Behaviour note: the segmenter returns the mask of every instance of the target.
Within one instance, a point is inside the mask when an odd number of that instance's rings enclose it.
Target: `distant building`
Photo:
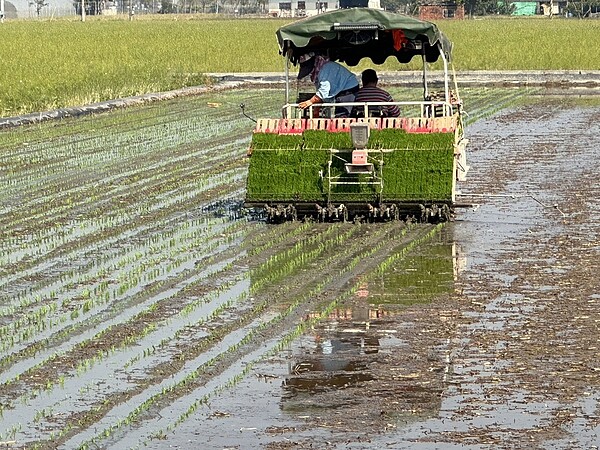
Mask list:
[[[542,14],[546,16],[557,15],[555,16],[565,15],[568,5],[568,1],[558,1],[549,0],[545,1],[539,1],[535,3],[539,4],[535,14]],[[515,4],[519,4],[516,1]]]
[[[512,15],[519,16],[530,16],[538,14],[541,14],[541,10],[539,2],[533,1],[516,1],[510,4],[513,8]]]
[[[26,18],[33,18],[38,16],[37,13],[36,8],[31,0],[4,0],[5,18],[7,19]],[[46,0],[47,5],[40,8],[39,17],[51,17],[73,15],[75,14],[75,9],[72,0]]]
[[[275,17],[303,17],[315,15],[340,8],[340,3],[344,4],[348,0],[269,0],[268,7],[268,15]],[[368,1],[368,8],[381,9],[380,0],[369,0],[365,0],[365,7]],[[356,6],[361,2],[359,1]]]
[[[464,4],[459,4],[454,0],[422,0],[419,7],[419,19],[429,21],[443,19],[464,19]]]

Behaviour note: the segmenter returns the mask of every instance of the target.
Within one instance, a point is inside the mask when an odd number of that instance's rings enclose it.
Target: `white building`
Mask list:
[[[269,15],[275,17],[303,17],[315,15],[324,12],[340,8],[340,0],[269,0],[268,7]],[[368,7],[370,8],[381,9],[380,0],[368,0]]]

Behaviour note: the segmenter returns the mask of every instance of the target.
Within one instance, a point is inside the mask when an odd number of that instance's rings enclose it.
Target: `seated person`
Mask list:
[[[362,72],[362,87],[357,93],[354,100],[356,102],[394,102],[392,96],[386,91],[378,87],[377,88],[378,78],[374,69],[367,69]],[[380,106],[369,106],[369,116],[374,117],[397,117],[401,114],[398,106],[394,105],[387,106],[384,105]],[[364,107],[358,106],[354,106],[352,114],[353,117],[360,117],[364,116]]]
[[[298,76],[299,80],[309,75],[311,80],[315,85],[316,93],[309,99],[300,103],[299,108],[305,109],[314,104],[326,102],[352,102],[354,99],[354,94],[360,89],[355,75],[339,63],[330,60],[325,56],[311,52],[299,57],[300,69]],[[341,108],[335,108],[342,110],[335,115],[344,115],[345,109]]]

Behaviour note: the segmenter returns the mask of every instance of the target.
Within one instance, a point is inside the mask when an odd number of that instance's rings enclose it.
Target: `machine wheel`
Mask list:
[[[375,220],[377,216],[378,212],[378,208],[370,204],[369,205],[369,210],[368,214],[367,219],[369,223],[373,223]]]
[[[336,207],[332,204],[330,204],[325,207],[321,207],[320,205],[316,204],[317,218],[319,222],[336,221],[340,221],[347,222],[349,217],[349,213],[347,208],[343,203]]]
[[[341,208],[343,207],[342,214],[342,218],[344,223],[348,222],[349,215],[347,207],[344,205],[340,205],[340,209]]]
[[[391,219],[395,221],[399,220],[399,209],[397,205],[398,204],[392,204],[392,205],[390,208],[390,215]]]
[[[399,220],[400,216],[400,209],[397,204],[385,205],[387,204],[381,204],[378,206],[374,206],[369,203],[369,209],[368,218],[369,222],[390,221]]]
[[[293,221],[297,220],[297,209],[292,205],[288,205],[286,206],[279,204],[274,207],[266,204],[264,208],[265,210],[267,223],[282,223],[288,221]]]
[[[317,221],[321,223],[325,222],[326,212],[326,208],[321,207],[319,204],[315,204],[316,208],[317,214],[316,212],[317,220]]]
[[[452,218],[452,212],[450,208],[447,204],[438,205],[433,203],[430,207],[426,207],[423,205],[419,205],[421,212],[420,218],[419,222],[430,223],[437,223],[450,221]]]

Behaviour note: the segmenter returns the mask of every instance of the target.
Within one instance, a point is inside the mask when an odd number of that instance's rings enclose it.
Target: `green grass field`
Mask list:
[[[216,19],[197,16],[168,16],[139,17],[132,21],[90,17],[83,23],[76,19],[44,21],[7,21],[0,26],[3,46],[0,61],[0,117],[77,105],[151,92],[163,91],[206,83],[205,72],[224,72],[283,71],[283,58],[279,57],[275,34],[276,29],[290,20],[278,19]],[[437,22],[454,43],[454,62],[456,70],[529,70],[533,69],[566,70],[589,70],[598,68],[598,52],[596,42],[600,29],[600,21],[534,18],[527,19],[492,19]],[[417,67],[385,63],[384,70],[413,69]]]

